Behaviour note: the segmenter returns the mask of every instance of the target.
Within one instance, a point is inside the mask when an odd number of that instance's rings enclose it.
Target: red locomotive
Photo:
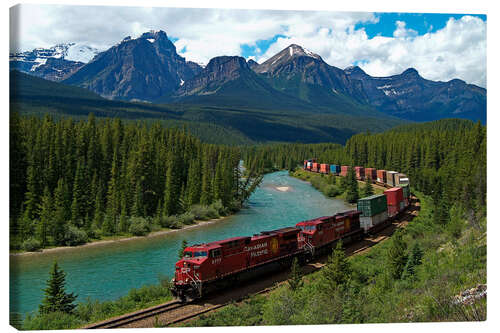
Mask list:
[[[271,231],[265,231],[251,237],[236,237],[214,242],[187,247],[184,251],[184,257],[176,263],[172,291],[173,295],[183,299],[187,297],[195,299],[214,291],[248,280],[256,276],[269,272],[280,270],[291,265],[292,259],[296,257],[303,262],[317,255],[325,253],[335,241],[342,239],[347,243],[360,238],[363,232],[359,223],[360,211],[349,211],[299,223],[294,227],[288,227]]]
[[[198,298],[212,291],[239,281],[247,280],[257,274],[278,269],[285,263],[291,263],[292,256],[302,251],[298,246],[298,240],[299,228],[288,227],[276,230],[262,232],[251,237],[236,237],[214,242],[187,247],[184,251],[184,257],[176,263],[174,281],[173,294],[181,298],[187,296],[191,298]]]

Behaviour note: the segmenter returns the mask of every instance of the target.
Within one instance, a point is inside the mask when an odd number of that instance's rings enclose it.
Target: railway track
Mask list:
[[[148,318],[183,307],[186,305],[179,301],[175,300],[170,302],[148,308],[103,321],[96,323],[83,327],[85,329],[95,329],[114,328],[121,327],[128,324],[141,320]]]
[[[140,328],[161,326],[163,327],[177,324],[188,321],[201,315],[216,310],[234,302],[239,302],[251,295],[264,294],[268,293],[287,281],[288,276],[288,272],[280,272],[262,280],[217,295],[205,300],[200,300],[188,303],[182,303],[179,301],[173,301],[160,305],[152,307],[83,327],[87,329],[118,328],[118,327],[131,328]],[[374,234],[346,247],[345,251],[347,256],[352,256],[359,255],[366,252],[375,245],[389,238],[396,229],[404,226],[418,215],[419,207],[418,198],[412,197],[412,205],[402,214],[385,227]],[[323,256],[305,266],[304,267],[304,273],[308,274],[318,270],[325,265],[326,260],[328,256]]]

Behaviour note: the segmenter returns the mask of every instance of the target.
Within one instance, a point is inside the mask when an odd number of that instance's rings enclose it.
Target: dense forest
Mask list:
[[[260,146],[246,149],[243,154],[247,167],[255,168],[264,172],[273,168],[291,170],[301,165],[305,159],[315,158],[322,163],[349,165],[356,165],[403,172],[409,176],[412,188],[432,197],[440,218],[445,222],[449,217],[449,211],[455,202],[463,204],[468,213],[485,214],[486,198],[486,127],[468,120],[447,119],[433,122],[400,126],[386,132],[377,134],[368,133],[355,135],[348,140],[345,147],[335,144],[284,144]]]
[[[203,143],[182,129],[166,128],[159,123],[124,123],[119,119],[98,120],[91,114],[86,122],[62,118],[56,121],[50,117],[25,117],[12,113],[10,125],[10,206],[11,249],[34,250],[41,247],[80,244],[90,239],[119,234],[143,235],[155,228],[167,227],[174,228],[201,219],[215,218],[238,209],[256,185],[255,178],[249,177],[242,183],[239,166],[240,153],[238,148]]]

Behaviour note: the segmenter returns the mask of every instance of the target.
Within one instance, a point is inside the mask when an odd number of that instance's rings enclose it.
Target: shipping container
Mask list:
[[[399,203],[404,200],[403,195],[403,189],[400,187],[393,187],[395,188],[388,189],[384,191],[384,194],[387,198],[387,204],[388,206],[392,205],[397,206],[399,207]]]
[[[401,184],[402,183],[404,184],[405,183],[404,179],[406,179],[407,181],[408,178],[405,174],[401,173],[397,173],[395,176],[395,185],[397,186]],[[403,182],[400,181],[403,179]]]
[[[377,194],[379,195],[374,195],[367,197],[359,199],[357,203],[357,210],[361,212],[361,216],[368,217],[380,214],[382,212],[387,211],[387,197],[383,194]]]
[[[320,171],[321,173],[328,174],[329,172],[329,165],[327,164],[322,164],[324,163],[320,164]]]
[[[358,166],[356,166],[355,169],[356,175],[356,179],[361,180],[363,180],[365,176],[364,167]]]
[[[377,170],[377,182],[383,183],[387,183],[386,170]]]
[[[331,166],[330,164],[330,173],[335,174],[340,174],[340,165],[336,165],[332,164]]]
[[[377,179],[377,172],[375,168],[365,168],[365,180],[372,180],[370,181],[375,182]]]
[[[388,212],[389,211],[385,210],[384,211],[379,213],[379,214],[371,216],[361,216],[360,219],[360,225],[365,231],[366,232],[370,229],[381,223],[385,222],[388,218]]]
[[[319,172],[319,163],[312,163],[312,169],[310,169],[314,172]]]
[[[400,184],[399,187],[401,187],[403,190],[403,198],[409,198],[410,196],[410,188],[408,184]]]
[[[395,186],[396,185],[395,180],[395,175],[399,172],[393,171],[387,171],[386,174],[387,179],[386,183],[391,186]]]
[[[392,217],[398,214],[399,212],[399,206],[393,205],[388,205],[388,216],[391,217]]]
[[[350,166],[343,166],[345,165],[341,166],[341,176],[342,176],[346,177],[350,168]]]

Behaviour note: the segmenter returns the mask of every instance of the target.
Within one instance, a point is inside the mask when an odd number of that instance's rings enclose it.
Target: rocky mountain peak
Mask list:
[[[365,72],[358,66],[349,66],[344,69],[344,71],[347,75],[352,76],[356,78],[358,77],[367,76],[366,72]]]
[[[248,66],[252,69],[253,69],[259,65],[257,62],[252,59],[249,59],[247,62]]]
[[[418,71],[414,68],[408,68],[401,74],[402,76],[411,77],[419,77],[419,75]]]
[[[309,62],[314,61],[324,63],[321,57],[318,55],[296,44],[291,44],[286,48],[281,51],[258,66],[253,69],[259,73],[268,73],[273,72],[277,69],[293,61],[297,61],[302,62],[302,65]]]
[[[292,44],[288,46],[286,50],[288,50],[290,57],[306,56],[321,60],[320,56],[312,52],[307,49],[300,46],[296,44]]]

